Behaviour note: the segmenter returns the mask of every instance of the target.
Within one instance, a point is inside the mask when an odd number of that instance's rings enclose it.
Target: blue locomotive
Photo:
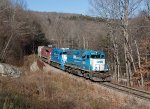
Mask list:
[[[101,51],[87,50],[81,50],[65,48],[51,48],[51,56],[49,60],[50,60],[50,65],[54,66],[55,67],[59,68],[70,73],[76,74],[77,75],[82,76],[86,78],[89,78],[95,81],[95,80],[99,79],[106,80],[110,80],[110,76],[108,64],[107,66],[106,62],[106,58],[105,53]],[[39,54],[41,54],[39,49],[38,55]]]
[[[84,76],[85,78],[89,78],[94,80],[98,78],[100,78],[104,80],[105,79],[109,77],[110,76],[109,72],[108,74],[109,68],[105,61],[106,60],[105,57],[106,57],[104,53],[104,52],[101,51],[97,52],[99,51],[89,50],[79,50],[71,49],[67,51],[67,60],[65,64],[65,67],[66,71],[71,72],[80,76]]]
[[[67,52],[68,48],[52,48],[51,57],[51,65],[52,65],[63,70],[65,70],[65,67],[64,66],[67,59]]]

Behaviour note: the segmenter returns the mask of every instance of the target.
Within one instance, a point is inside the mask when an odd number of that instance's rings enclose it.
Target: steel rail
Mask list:
[[[150,102],[150,92],[145,91],[141,90],[126,86],[118,84],[105,82],[106,83],[99,83],[102,85],[110,88],[115,89],[121,92],[124,92],[128,94],[133,95],[137,97],[142,99],[149,100]]]

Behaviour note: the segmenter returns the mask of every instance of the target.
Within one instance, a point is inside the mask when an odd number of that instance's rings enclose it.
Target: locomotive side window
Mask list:
[[[104,58],[106,56],[102,55],[101,54],[101,58]]]
[[[87,59],[89,59],[89,55],[87,55]]]

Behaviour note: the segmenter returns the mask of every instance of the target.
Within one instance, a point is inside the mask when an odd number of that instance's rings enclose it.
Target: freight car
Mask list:
[[[42,56],[41,51],[44,46],[38,46],[38,55],[41,59],[41,54]]]
[[[43,59],[44,61],[49,63],[50,65],[51,60],[50,62],[51,58],[52,47],[43,46],[39,46],[38,49],[38,55],[41,59],[42,57],[42,61]]]
[[[104,52],[100,51],[100,52],[92,50],[80,50],[70,49],[69,51],[68,49],[67,56],[67,60],[65,64],[65,70],[68,72],[73,73],[80,76],[84,76],[85,78],[89,78],[93,80],[100,80],[98,79],[106,80],[110,80],[110,75],[108,71],[109,71],[109,68],[105,61],[106,60],[106,56],[105,56]]]

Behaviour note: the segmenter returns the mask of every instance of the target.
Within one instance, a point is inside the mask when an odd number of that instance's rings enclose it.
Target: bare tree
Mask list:
[[[135,11],[137,10],[140,5],[139,4],[143,1],[139,0],[104,0],[90,0],[91,5],[95,13],[96,12],[100,17],[104,17],[102,18],[107,19],[107,24],[108,22],[110,27],[110,24],[114,26],[114,22],[118,30],[122,31],[123,38],[124,40],[125,58],[126,68],[126,72],[128,83],[128,85],[131,85],[131,82],[133,73],[131,69],[132,65],[135,73],[135,71],[136,71],[134,62],[132,53],[132,49],[129,42],[129,28],[128,30],[129,24],[129,18],[133,16]],[[118,60],[118,56],[116,55],[116,60]],[[117,46],[113,44],[115,48]],[[113,43],[115,42],[114,40]],[[117,54],[117,52],[115,53]]]
[[[31,19],[33,18],[30,12],[28,12],[24,9],[26,8],[23,0],[1,0],[0,5],[0,21],[1,25],[0,26],[0,32],[1,30],[0,39],[1,43],[0,44],[0,60],[4,62],[7,62],[11,64],[14,64],[15,62],[12,61],[19,61],[17,63],[22,62],[23,64],[23,57],[26,53],[27,55],[29,51],[31,51],[33,45],[32,45],[34,38],[35,40],[34,36],[38,36],[39,32],[38,26],[35,20],[36,19]],[[28,50],[27,48],[28,45]]]
[[[92,8],[92,9],[94,12],[98,12],[96,14],[100,15],[100,17],[104,18],[102,19],[107,19],[106,23],[107,23],[109,30],[110,28],[109,35],[110,37],[112,42],[113,48],[112,48],[114,52],[113,55],[114,53],[114,75],[118,82],[119,80],[120,71],[119,68],[120,70],[120,65],[118,51],[118,43],[116,39],[117,39],[114,33],[117,31],[118,27],[117,22],[118,24],[117,20],[119,16],[119,5],[115,2],[118,2],[118,0],[104,0],[106,1],[102,0],[92,0],[90,1]]]

